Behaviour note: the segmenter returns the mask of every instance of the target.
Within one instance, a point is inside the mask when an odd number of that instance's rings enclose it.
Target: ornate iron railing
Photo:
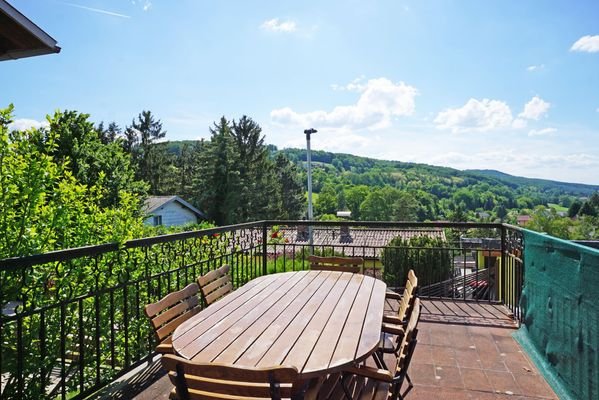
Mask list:
[[[65,250],[25,257],[0,260],[0,381],[0,399],[45,398],[77,398],[84,397],[152,356],[154,345],[150,327],[143,313],[143,306],[194,281],[196,277],[225,263],[230,264],[234,285],[239,286],[260,275],[308,268],[307,256],[311,254],[335,254],[364,257],[364,271],[386,281],[389,287],[399,288],[404,284],[406,268],[415,268],[422,282],[422,295],[504,303],[520,319],[519,302],[523,272],[523,242],[518,228],[500,224],[434,223],[314,222],[308,227],[305,221],[262,221],[253,223],[133,240],[120,245],[108,244]],[[430,237],[433,244],[417,246],[389,242],[396,237],[409,238],[422,235]],[[478,237],[492,238],[479,242],[470,239]]]

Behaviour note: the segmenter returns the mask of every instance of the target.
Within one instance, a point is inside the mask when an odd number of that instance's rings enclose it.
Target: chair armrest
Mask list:
[[[402,299],[402,296],[398,293],[391,291],[387,291],[385,295],[385,296],[387,299],[400,300]]]
[[[384,315],[383,318],[383,322],[389,323],[397,325],[404,325],[404,321],[401,319],[396,315]]]
[[[358,366],[356,367],[349,367],[344,369],[344,373],[347,373],[361,376],[384,382],[393,382],[393,375],[390,371],[383,369],[379,369],[367,366]]]
[[[397,335],[404,336],[405,332],[404,328],[400,325],[386,323],[382,323],[382,332]]]

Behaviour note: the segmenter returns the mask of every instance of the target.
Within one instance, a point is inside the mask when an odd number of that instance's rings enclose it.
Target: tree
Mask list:
[[[590,201],[585,201],[582,205],[578,212],[578,215],[583,216],[597,216],[597,211]]]
[[[568,217],[572,218],[576,216],[579,212],[582,206],[582,203],[578,200],[573,201],[568,209]]]
[[[166,133],[162,128],[162,124],[160,120],[155,119],[151,112],[143,110],[138,116],[137,120],[133,120],[131,126],[126,128],[124,148],[130,152],[136,167],[136,179],[148,182],[150,186],[150,192],[153,194],[166,194],[161,185],[163,179],[168,173],[168,166],[171,161],[165,143],[159,141],[165,137]]]
[[[300,175],[296,166],[286,158],[283,154],[279,153],[275,159],[275,166],[276,180],[280,185],[281,209],[278,217],[285,219],[299,219],[304,215],[306,207],[306,201],[302,182],[300,180]]]
[[[419,236],[408,239],[404,239],[399,236],[389,242],[389,243],[383,250],[381,257],[381,261],[384,267],[383,274],[385,282],[392,282],[397,287],[403,285],[410,269],[414,270],[419,280],[419,284],[421,287],[440,282],[445,280],[451,278],[452,266],[452,261],[448,243],[443,240],[426,236]],[[445,294],[451,296],[451,293]]]
[[[41,146],[40,151],[46,151],[58,163],[63,164],[70,170],[77,181],[90,187],[100,182],[107,191],[102,201],[105,206],[116,205],[119,200],[119,192],[123,190],[142,195],[146,193],[147,187],[141,182],[136,182],[135,173],[129,155],[123,152],[120,144],[114,141],[103,143],[102,135],[89,120],[89,115],[73,111],[57,112],[48,119],[50,130],[41,130],[39,134],[46,137],[42,141],[50,141],[50,135],[56,143],[53,147]]]
[[[140,236],[142,231],[142,221],[139,214],[140,196],[122,189],[118,192],[116,204],[109,204],[106,198],[112,195],[110,189],[105,187],[107,180],[104,171],[99,171],[94,182],[78,182],[72,163],[77,165],[76,172],[83,175],[85,163],[79,158],[72,162],[73,154],[87,154],[82,150],[91,143],[78,140],[95,132],[87,121],[87,116],[76,112],[58,113],[49,119],[50,129],[34,129],[8,132],[8,124],[12,121],[12,106],[0,112],[0,194],[0,208],[2,212],[0,219],[0,258],[29,255],[58,249],[125,240]],[[59,149],[59,144],[71,143],[75,147],[70,149]]]
[[[198,172],[194,183],[195,203],[218,225],[224,225],[238,222],[238,217],[235,213],[237,207],[239,195],[238,185],[239,173],[236,169],[235,162],[237,158],[234,152],[233,140],[231,134],[231,124],[224,116],[210,129],[211,135],[210,141],[203,144],[203,150],[198,156]]]
[[[336,191],[331,185],[325,184],[321,190],[315,203],[315,215],[330,214],[335,214],[337,210],[338,201]]]
[[[352,219],[357,220],[361,220],[360,206],[367,196],[369,192],[369,188],[364,185],[359,185],[357,186],[352,186],[349,188],[344,190],[345,194],[345,198],[347,209],[348,207],[352,214]]]

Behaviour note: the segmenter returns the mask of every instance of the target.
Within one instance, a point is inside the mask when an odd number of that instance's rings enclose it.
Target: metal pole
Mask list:
[[[313,229],[311,223],[313,219],[312,191],[311,161],[310,135],[318,131],[312,128],[303,131],[306,135],[307,145],[307,160],[308,182],[308,205],[309,237],[310,253],[313,254]]]

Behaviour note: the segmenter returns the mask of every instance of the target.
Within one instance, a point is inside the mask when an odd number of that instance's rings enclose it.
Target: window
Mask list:
[[[153,225],[156,226],[162,225],[162,216],[160,215],[158,215],[153,217]]]

